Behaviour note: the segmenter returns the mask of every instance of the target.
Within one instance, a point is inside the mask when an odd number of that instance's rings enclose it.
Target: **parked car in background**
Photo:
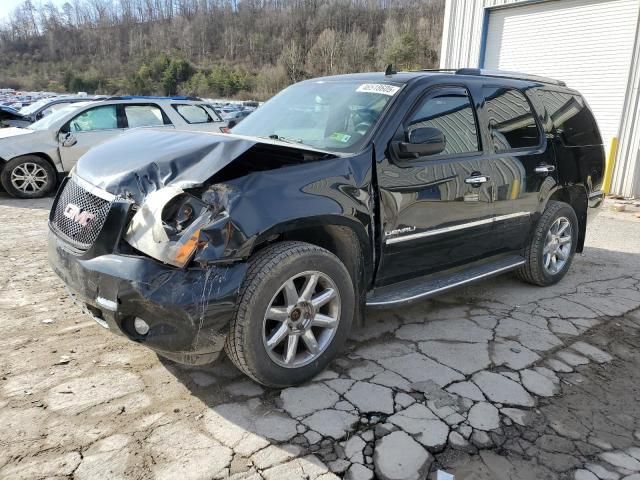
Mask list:
[[[20,109],[20,113],[28,120],[32,123],[37,121],[54,112],[72,103],[91,101],[94,98],[88,97],[82,97],[60,96],[62,97],[57,97],[42,99]]]
[[[223,118],[228,124],[228,128],[232,128],[239,123],[245,118],[249,116],[254,110],[238,110],[229,113],[223,116]]]
[[[0,106],[0,127],[25,127],[32,123],[29,119],[20,114],[17,110],[11,107],[5,106]]]
[[[68,104],[25,128],[5,128],[0,130],[0,181],[7,193],[20,198],[34,198],[43,196],[52,191],[58,183],[59,178],[66,176],[80,156],[99,143],[114,137],[131,128],[143,127],[221,132],[228,126],[204,102],[188,100],[183,97],[113,97],[101,100]]]
[[[604,149],[595,119],[581,94],[550,78],[465,68],[454,73],[388,71],[337,76],[299,82],[272,98],[226,135],[140,130],[128,133],[87,152],[60,190],[50,213],[49,258],[54,269],[97,323],[180,363],[210,363],[224,348],[237,367],[259,383],[280,388],[312,379],[337,355],[353,324],[362,322],[366,308],[391,308],[512,270],[524,281],[541,286],[554,285],[567,273],[575,253],[583,250],[587,222],[603,203]]]

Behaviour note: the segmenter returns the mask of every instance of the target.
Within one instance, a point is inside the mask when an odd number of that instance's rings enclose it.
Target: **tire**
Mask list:
[[[525,249],[524,257],[526,262],[516,273],[519,278],[528,283],[540,286],[547,286],[555,284],[565,276],[572,262],[576,249],[579,231],[577,218],[574,210],[569,204],[558,201],[549,201],[546,208],[536,226],[531,241]],[[559,251],[556,256],[558,269],[553,268],[553,255],[550,255],[549,267],[546,266],[547,260],[545,249],[549,240],[555,236],[550,231],[554,225],[564,225],[568,222],[570,229],[570,245],[568,248],[563,246],[564,252]],[[565,233],[569,228],[567,227],[563,232],[560,241],[565,241],[566,237]],[[561,254],[566,257],[560,268]],[[552,252],[556,245],[564,245],[554,243],[551,247]]]
[[[6,192],[17,198],[38,198],[48,195],[54,188],[57,181],[56,172],[53,166],[49,162],[42,158],[34,155],[27,155],[12,159],[4,167],[0,176],[0,181]],[[15,178],[14,175],[19,175],[24,176],[34,173],[33,182],[23,181]]]
[[[239,293],[235,314],[231,324],[225,347],[227,353],[235,365],[248,376],[265,386],[280,388],[300,384],[321,372],[340,350],[347,338],[350,331],[355,309],[355,298],[353,282],[345,266],[335,255],[324,249],[308,243],[288,241],[272,245],[258,252],[249,262],[248,271]],[[306,298],[313,298],[318,305],[320,294],[333,297],[316,310],[323,316],[314,314],[315,309],[305,310],[312,302],[293,303],[287,302],[286,283],[293,278],[296,296],[304,296],[305,288],[314,274],[317,278],[317,287]],[[315,321],[335,317],[339,320],[334,328],[316,326]],[[310,330],[318,348],[317,353],[312,353],[308,343],[306,330]],[[286,332],[281,343],[271,349],[266,345],[270,341],[275,342],[281,329]],[[267,312],[279,311],[285,320],[272,320]],[[293,354],[287,358],[287,350],[291,350]],[[300,322],[291,327],[296,318]],[[303,323],[310,325],[305,331]],[[291,340],[293,336],[298,336],[298,340]],[[310,351],[305,358],[305,349]]]

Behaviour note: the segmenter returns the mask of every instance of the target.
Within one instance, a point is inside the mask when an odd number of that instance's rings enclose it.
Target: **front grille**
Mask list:
[[[86,250],[95,242],[104,224],[112,202],[94,194],[83,188],[71,177],[67,182],[57,201],[51,221],[51,225],[57,233],[76,248]],[[65,215],[65,209],[70,209],[69,216]],[[87,217],[93,215],[90,220],[86,221]]]

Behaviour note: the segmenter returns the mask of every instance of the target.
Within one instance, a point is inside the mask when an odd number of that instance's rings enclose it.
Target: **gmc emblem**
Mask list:
[[[75,204],[69,203],[65,208],[63,212],[64,216],[81,225],[82,226],[87,226],[89,222],[95,218],[95,214],[83,210]]]

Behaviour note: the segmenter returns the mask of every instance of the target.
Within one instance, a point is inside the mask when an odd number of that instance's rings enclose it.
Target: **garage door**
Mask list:
[[[483,68],[510,70],[542,75],[563,80],[571,87],[580,91],[586,98],[594,112],[606,145],[613,136],[617,136],[627,86],[640,0],[561,0],[491,10],[489,16]]]

